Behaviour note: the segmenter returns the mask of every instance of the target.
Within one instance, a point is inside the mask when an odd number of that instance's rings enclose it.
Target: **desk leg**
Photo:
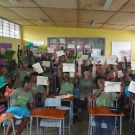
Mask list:
[[[30,117],[30,135],[32,135],[32,119],[34,118]]]
[[[90,117],[91,124],[90,122],[90,135],[92,135],[92,116],[88,116]]]
[[[11,120],[13,131],[13,135],[16,135],[15,130],[13,118],[11,118]]]
[[[64,127],[65,129],[64,124],[64,117],[63,120],[63,135],[64,135]]]
[[[122,135],[122,117],[120,117],[120,135]]]
[[[71,124],[73,124],[73,100],[71,103]]]
[[[114,131],[114,135],[116,134],[116,126],[117,120],[117,116],[115,116],[115,122]],[[112,132],[113,132],[113,131],[112,130]]]
[[[38,124],[38,118],[36,118],[37,122],[37,135],[39,135],[39,124],[38,126],[39,122]]]
[[[61,135],[62,123],[62,119],[60,119],[60,124],[59,131],[59,135]]]

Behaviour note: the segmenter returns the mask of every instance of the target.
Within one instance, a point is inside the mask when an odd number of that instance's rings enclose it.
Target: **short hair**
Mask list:
[[[22,86],[23,88],[25,83],[30,83],[31,82],[30,77],[26,76],[25,75],[23,82],[22,81]]]
[[[30,76],[36,76],[40,75],[36,72],[33,72],[33,74],[32,72]]]
[[[100,79],[104,79],[104,80],[106,79],[102,76],[96,76],[96,77],[93,82],[97,85],[98,85],[98,80]]]

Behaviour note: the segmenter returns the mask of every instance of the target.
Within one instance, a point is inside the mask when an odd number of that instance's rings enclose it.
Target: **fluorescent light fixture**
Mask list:
[[[106,0],[106,1],[103,8],[105,10],[107,10],[113,1],[114,0]]]
[[[40,22],[42,24],[46,23],[40,18],[37,18],[38,22]]]
[[[9,0],[10,3],[17,6],[19,3],[17,0]]]
[[[94,26],[96,22],[94,19],[91,24],[91,26]]]

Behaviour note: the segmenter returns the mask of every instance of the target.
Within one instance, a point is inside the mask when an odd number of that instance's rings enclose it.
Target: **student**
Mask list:
[[[69,77],[69,73],[67,72],[66,72],[62,74],[61,75],[61,71],[62,65],[59,65],[58,70],[58,78],[61,88],[61,89],[59,94],[67,95],[69,94],[73,94],[74,88],[74,84],[76,77],[76,73],[75,71],[74,76],[72,79]],[[78,112],[79,108],[84,109],[84,108],[86,104],[86,102],[79,99],[74,98],[73,105],[73,110],[74,114],[75,114],[73,118],[73,122],[76,123],[76,121],[81,121],[78,116]],[[70,106],[70,102],[62,102],[62,106]]]
[[[23,83],[24,76],[31,76],[29,75],[33,72],[32,71],[29,67],[28,69],[28,61],[24,60],[22,66],[22,68],[18,69],[18,73],[14,84],[12,88],[12,89],[21,87],[22,85],[22,81]]]
[[[18,129],[16,135],[20,135],[25,128],[27,124],[29,115],[31,110],[32,110],[30,105],[33,101],[33,97],[30,91],[29,91],[31,87],[31,82],[29,77],[27,76],[25,76],[23,81],[22,83],[22,87],[18,88],[11,93],[10,95],[6,97],[7,100],[11,98],[11,99],[15,99],[15,104],[6,111],[7,112],[11,113],[19,117],[23,116],[22,117],[21,120],[22,120],[21,124],[20,124]],[[7,127],[7,132],[6,130],[7,135],[10,135],[12,130],[12,125],[10,122]],[[17,119],[16,118],[14,115],[13,119],[14,123],[15,123]]]
[[[92,96],[95,98],[96,98],[96,105],[99,106],[110,106],[112,101],[112,100],[117,98],[118,99],[122,96],[123,92],[118,93],[120,94],[114,93],[108,93],[104,92],[104,81],[105,81],[103,77],[99,77],[101,78],[98,78],[97,83],[98,89],[95,89],[93,92]],[[110,135],[114,127],[115,123],[115,117],[107,116],[95,116],[96,128],[97,134],[99,135],[103,135],[101,126],[102,121],[105,120],[105,121],[107,125],[107,129],[105,134],[104,135]],[[121,89],[124,89],[122,85],[121,84]]]
[[[1,92],[0,94],[0,113],[5,111],[6,110],[5,103],[7,100],[3,94]]]
[[[93,71],[92,74],[90,72],[88,68],[86,68],[82,71],[84,72],[82,74],[81,64],[83,64],[79,62],[78,65],[79,63],[78,68],[78,75],[80,79],[80,84],[79,82],[80,87],[79,85],[80,89],[80,98],[84,100],[87,99],[88,101],[88,106],[90,106],[91,100],[91,95],[93,91],[93,78],[97,77],[95,75],[95,70],[93,70]],[[95,66],[93,66],[93,69],[95,68]]]
[[[28,51],[27,49],[28,62],[29,62],[29,68],[32,68],[32,65],[35,64],[35,59],[34,55],[32,51],[30,51],[30,47]]]

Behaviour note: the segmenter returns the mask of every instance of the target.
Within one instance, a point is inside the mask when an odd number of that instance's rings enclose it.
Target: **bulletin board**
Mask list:
[[[132,43],[130,42],[112,42],[112,55],[114,55],[118,56],[118,58],[120,62],[124,62],[124,55],[124,53],[127,60],[127,62],[131,62],[132,58],[131,59],[132,47]],[[123,55],[121,54],[122,52],[123,54]]]
[[[48,43],[47,41],[48,45],[47,43],[48,47],[49,47],[53,48],[57,50],[58,48],[58,46],[63,47],[65,50],[66,45],[69,44],[73,44],[77,45],[77,51],[82,53],[82,50],[84,49],[82,49],[85,44],[86,46],[86,44],[93,47],[93,49],[100,49],[101,51],[101,55],[105,55],[105,47],[106,41],[104,37],[82,37],[84,38],[80,37],[48,37]]]

